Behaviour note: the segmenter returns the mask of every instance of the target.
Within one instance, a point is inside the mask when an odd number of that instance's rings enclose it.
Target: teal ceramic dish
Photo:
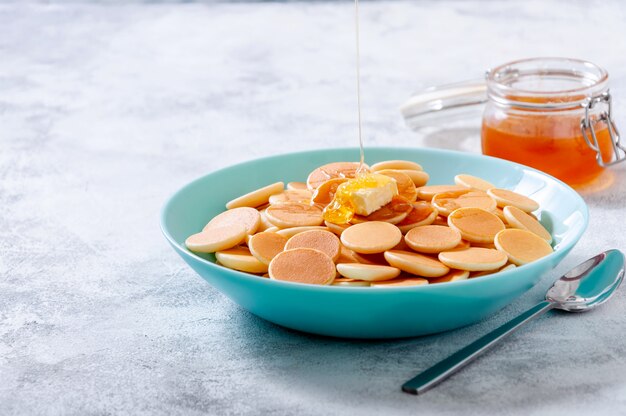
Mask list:
[[[420,163],[431,176],[430,184],[450,184],[457,173],[469,173],[489,180],[498,187],[510,189],[533,198],[541,204],[540,219],[554,237],[555,253],[537,261],[509,271],[464,281],[413,287],[345,287],[308,285],[277,281],[231,270],[215,264],[214,255],[198,255],[187,250],[184,245],[186,237],[199,231],[214,216],[224,210],[226,202],[247,192],[274,182],[304,181],[311,170],[328,162],[356,160],[359,150],[343,148],[287,154],[250,161],[211,173],[187,185],[172,196],[162,211],[161,224],[164,235],[175,250],[197,273],[216,289],[253,314],[282,326],[306,332],[337,337],[375,339],[419,336],[454,329],[477,322],[499,310],[527,291],[560,262],[580,238],[588,223],[588,210],[582,198],[571,188],[554,178],[531,168],[492,157],[443,150],[410,148],[368,148],[366,154],[368,163],[394,159],[412,160]]]

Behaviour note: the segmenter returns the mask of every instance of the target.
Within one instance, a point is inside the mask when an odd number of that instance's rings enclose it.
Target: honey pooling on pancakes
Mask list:
[[[387,176],[373,173],[361,172],[353,179],[348,180],[337,187],[337,190],[330,204],[326,206],[323,212],[323,218],[327,221],[336,224],[346,224],[350,222],[355,214],[368,215],[372,212],[362,211],[363,207],[359,206],[359,200],[365,200],[364,191],[377,189],[381,191],[381,196],[375,209],[377,209],[389,202],[398,193],[395,180]]]

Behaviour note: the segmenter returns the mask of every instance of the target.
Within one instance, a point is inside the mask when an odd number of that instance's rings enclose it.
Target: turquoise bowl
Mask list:
[[[410,337],[450,330],[475,323],[496,312],[530,289],[562,260],[580,238],[588,223],[588,210],[582,198],[565,183],[534,169],[493,157],[442,150],[410,148],[368,148],[366,154],[369,163],[392,159],[412,160],[420,163],[431,176],[430,184],[450,184],[457,173],[468,173],[489,180],[498,187],[510,189],[533,198],[541,204],[540,220],[554,236],[554,253],[535,262],[501,273],[463,281],[414,287],[341,287],[308,285],[277,281],[231,270],[215,264],[214,255],[198,255],[187,250],[184,245],[186,237],[199,231],[214,216],[224,210],[227,201],[255,189],[277,181],[304,181],[310,171],[323,164],[336,161],[355,160],[359,152],[354,147],[285,154],[246,162],[211,173],[192,182],[174,194],[162,209],[161,230],[176,252],[203,278],[216,289],[253,314],[279,325],[306,332],[336,337],[371,339]]]

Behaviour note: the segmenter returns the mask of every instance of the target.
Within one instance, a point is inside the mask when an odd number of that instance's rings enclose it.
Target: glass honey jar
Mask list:
[[[607,71],[591,63],[579,60],[559,58],[535,58],[513,62],[497,67],[487,73],[487,103],[483,114],[481,136],[483,154],[506,159],[534,167],[573,185],[584,184],[598,176],[606,166],[621,158],[619,137],[611,116],[611,98],[608,87],[609,77]]]
[[[480,103],[486,103],[482,116],[481,138],[483,154],[510,160],[539,169],[574,186],[589,183],[601,173],[605,167],[623,160],[626,156],[626,149],[621,143],[612,115],[609,76],[605,69],[586,61],[564,58],[532,58],[507,63],[486,72],[486,81],[471,81],[433,88],[413,97],[403,106],[402,111],[410,125],[415,125],[415,117],[436,113],[442,110],[457,110]]]

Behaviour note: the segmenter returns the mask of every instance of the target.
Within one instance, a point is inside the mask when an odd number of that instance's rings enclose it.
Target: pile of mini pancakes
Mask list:
[[[336,224],[323,220],[323,209],[331,202],[338,185],[355,176],[360,164],[352,162],[336,162],[319,167],[309,174],[306,182],[274,183],[227,202],[227,210],[212,218],[201,232],[190,236],[184,244],[193,252],[214,253],[219,264],[229,268],[277,280],[320,285],[394,287],[411,286],[457,281],[492,274],[531,262],[552,253],[552,237],[532,213],[540,208],[538,203],[526,196],[504,189],[499,189],[485,180],[468,174],[457,174],[454,185],[427,185],[429,176],[418,163],[410,161],[393,160],[377,163],[365,169],[394,178],[399,193],[391,202],[367,216],[354,215],[349,224]]]

